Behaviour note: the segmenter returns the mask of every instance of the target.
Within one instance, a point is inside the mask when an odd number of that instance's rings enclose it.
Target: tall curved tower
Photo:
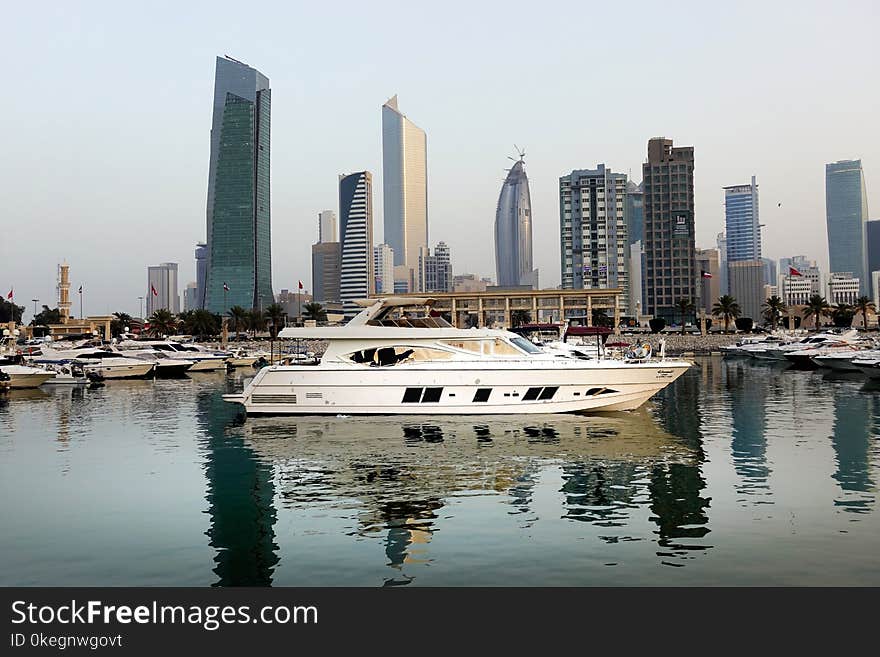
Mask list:
[[[501,190],[496,211],[495,229],[496,284],[503,287],[527,285],[533,288],[538,288],[538,271],[532,269],[532,220],[528,179],[524,169],[523,152],[509,171]]]

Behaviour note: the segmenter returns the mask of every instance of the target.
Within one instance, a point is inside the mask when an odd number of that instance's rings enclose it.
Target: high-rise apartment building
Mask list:
[[[331,210],[325,210],[318,213],[319,225],[319,243],[334,242],[338,242],[339,240],[337,229],[337,220],[336,213]]]
[[[451,255],[449,247],[442,241],[436,245],[433,256],[429,248],[425,247],[420,250],[418,268],[418,282],[419,290],[423,292],[452,292],[454,279],[452,274]]]
[[[867,196],[861,160],[846,160],[826,164],[826,218],[829,249],[830,272],[851,272],[854,277],[860,280],[862,294],[868,294],[869,283],[866,226],[868,219]]]
[[[387,244],[382,243],[373,247],[373,260],[375,287],[376,294],[389,294],[394,292],[394,276],[393,249]]]
[[[759,215],[758,187],[755,176],[752,176],[750,184],[724,187],[725,215],[725,232],[727,243],[726,259],[728,263],[743,260],[757,260],[761,258],[761,239]]]
[[[624,302],[629,304],[628,250],[629,246],[625,213],[627,178],[625,174],[615,173],[600,163],[595,170],[576,170],[560,179],[560,243],[562,288],[567,289],[622,288]]]
[[[696,306],[699,302],[698,283],[700,275],[695,258],[694,205],[694,147],[674,147],[671,139],[653,138],[648,141],[648,156],[643,168],[646,268],[645,277],[646,313],[672,322],[681,319],[675,305],[679,300],[686,299]]]
[[[495,256],[498,285],[504,287],[526,285],[534,288],[538,287],[538,272],[532,268],[532,219],[528,178],[524,169],[523,154],[511,168],[502,186],[496,210],[495,227]]]
[[[197,243],[195,250],[196,284],[196,304],[191,310],[205,308],[207,274],[208,256],[208,248],[206,243]]]
[[[412,270],[417,270],[419,249],[428,246],[426,133],[399,111],[396,94],[382,106],[383,181],[384,217],[384,240],[393,248],[395,265],[405,265]]]
[[[207,203],[207,239],[208,253],[205,306],[210,312],[225,313],[231,305],[252,308],[271,303],[274,298],[271,279],[270,190],[270,122],[271,94],[268,78],[255,69],[229,57],[217,57],[216,64]]]
[[[175,315],[180,312],[180,302],[178,288],[178,263],[161,263],[160,265],[148,267],[148,280],[146,298],[146,312],[147,318],[157,310],[165,309]]]
[[[346,175],[339,175],[339,204],[341,259],[340,288],[340,300],[346,317],[353,317],[361,309],[355,302],[360,299],[370,298],[374,288],[372,236],[372,175],[367,170]]]

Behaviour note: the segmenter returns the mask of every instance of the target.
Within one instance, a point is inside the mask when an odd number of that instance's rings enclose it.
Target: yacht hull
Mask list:
[[[851,355],[847,357],[820,356],[811,359],[818,366],[828,368],[834,371],[847,372],[857,372],[861,370],[852,363],[853,358]]]
[[[188,372],[201,371],[213,371],[225,369],[226,365],[226,361],[223,359],[217,358],[219,359],[203,359],[195,360],[193,365],[189,368]]]
[[[191,364],[185,362],[177,363],[171,362],[166,361],[158,362],[156,366],[156,376],[159,378],[177,378],[185,376],[185,373],[191,368]]]
[[[10,374],[10,380],[7,382],[10,389],[29,389],[36,388],[54,378],[55,374],[50,372],[43,374]]]
[[[476,415],[499,414],[576,413],[634,410],[685,372],[691,364],[683,361],[669,361],[661,363],[636,364],[626,368],[594,366],[589,367],[496,369],[454,368],[337,369],[309,366],[274,366],[263,368],[242,394],[224,395],[225,401],[242,404],[249,415],[396,415]]]
[[[92,364],[87,364],[83,365],[83,370],[85,374],[96,373],[108,380],[113,379],[140,378],[152,378],[155,374],[155,365],[152,363],[145,362],[143,363],[135,363],[120,365]]]

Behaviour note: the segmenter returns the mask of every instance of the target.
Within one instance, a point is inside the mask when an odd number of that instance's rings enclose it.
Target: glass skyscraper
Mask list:
[[[524,169],[522,155],[509,171],[500,193],[496,211],[495,228],[495,249],[497,285],[503,287],[526,285],[537,289],[537,272],[532,269],[532,220],[528,179]]]
[[[343,311],[346,317],[353,317],[360,309],[355,302],[360,299],[369,298],[373,292],[374,282],[372,236],[372,176],[367,170],[346,175],[341,175],[339,181],[339,223],[341,251],[340,298],[343,304]]]
[[[270,122],[271,94],[268,78],[258,71],[229,57],[217,57],[216,66],[207,205],[207,232],[208,258],[206,278],[205,306],[209,311],[222,314],[235,305],[250,308],[264,307],[272,303],[270,213]]]
[[[396,94],[382,106],[384,241],[392,247],[395,265],[405,265],[412,270],[417,270],[419,249],[428,246],[426,133],[399,111]]]
[[[752,176],[750,184],[724,187],[725,209],[725,230],[727,242],[727,262],[761,259],[761,238],[759,216],[758,187],[755,176]]]
[[[850,272],[859,280],[860,294],[867,294],[870,287],[866,241],[866,224],[868,220],[867,195],[861,160],[846,160],[826,164],[826,216],[830,266],[831,272]]]

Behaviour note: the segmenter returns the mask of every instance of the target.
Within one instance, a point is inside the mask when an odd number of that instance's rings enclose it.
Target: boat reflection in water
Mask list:
[[[665,431],[647,409],[597,416],[533,416],[527,419],[492,416],[376,417],[299,417],[251,418],[236,428],[255,457],[273,469],[277,500],[283,507],[315,514],[317,508],[348,512],[353,518],[352,535],[360,538],[381,537],[387,563],[396,573],[383,579],[386,586],[406,584],[412,580],[405,567],[433,562],[429,546],[440,525],[457,532],[458,501],[480,496],[503,497],[511,515],[521,515],[526,529],[545,513],[534,504],[535,488],[542,482],[554,486],[564,520],[593,523],[608,543],[619,539],[605,528],[624,528],[641,507],[655,525],[660,560],[689,558],[689,551],[704,548],[698,541],[707,531],[704,509],[709,503],[698,494],[705,485],[699,470],[701,452],[694,445]],[[252,470],[242,484],[254,502],[267,499],[270,474],[257,478]],[[259,536],[261,554],[272,541],[268,525]],[[266,509],[254,515],[267,521],[275,516]],[[560,510],[557,505],[550,517],[558,519]],[[626,535],[621,540],[646,540]]]

